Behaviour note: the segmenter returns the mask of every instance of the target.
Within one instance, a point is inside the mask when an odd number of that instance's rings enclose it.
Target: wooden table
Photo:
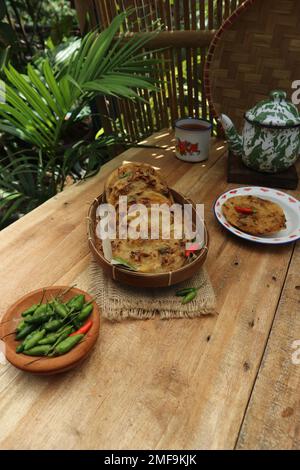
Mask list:
[[[294,245],[278,247],[256,246],[229,235],[215,221],[212,211],[212,204],[217,195],[229,187],[226,182],[226,147],[224,141],[214,141],[209,161],[193,165],[179,161],[174,154],[174,135],[163,130],[146,141],[164,147],[163,149],[131,149],[105,165],[97,177],[67,189],[0,233],[1,314],[20,296],[36,288],[53,284],[76,284],[85,289],[80,277],[91,261],[87,244],[85,219],[90,202],[101,193],[106,176],[123,161],[142,160],[161,168],[171,186],[199,202],[204,202],[211,243],[207,266],[218,300],[218,316],[191,320],[151,321],[129,321],[113,324],[103,319],[97,346],[88,360],[77,369],[64,375],[46,378],[27,375],[8,364],[0,366],[0,449],[133,449],[233,449],[247,449],[300,448],[300,366],[292,363],[293,342],[300,339],[300,248]]]

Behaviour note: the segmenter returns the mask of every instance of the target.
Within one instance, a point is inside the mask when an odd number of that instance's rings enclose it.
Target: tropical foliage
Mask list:
[[[71,2],[64,0],[0,0],[0,56],[6,58],[7,54],[16,67],[22,70],[28,61],[46,48],[51,48],[63,42],[70,36],[78,31],[78,26],[76,20],[76,14],[75,10],[71,8]]]
[[[103,162],[109,158],[109,147],[115,142],[115,138],[102,136],[94,142],[90,135],[86,138],[82,116],[82,112],[98,95],[111,96],[118,98],[141,99],[135,90],[139,88],[155,89],[155,84],[149,75],[154,61],[150,55],[140,51],[148,39],[134,37],[125,42],[120,34],[122,24],[130,12],[121,14],[115,18],[108,28],[100,33],[94,31],[86,35],[76,46],[67,61],[60,62],[57,66],[51,64],[48,57],[41,58],[37,64],[28,64],[26,73],[19,73],[11,63],[4,69],[5,81],[5,102],[0,102],[0,129],[4,134],[13,136],[14,144],[13,149],[8,141],[3,143],[7,151],[0,163],[0,186],[2,193],[0,208],[3,224],[7,221],[8,215],[18,209],[21,213],[30,210],[63,188],[69,178],[73,181],[97,171]],[[15,142],[23,142],[23,150],[16,149]],[[82,140],[77,130],[76,125],[80,129]]]

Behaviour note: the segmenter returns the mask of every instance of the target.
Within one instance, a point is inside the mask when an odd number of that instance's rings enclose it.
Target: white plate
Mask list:
[[[262,187],[245,187],[243,188],[233,189],[219,196],[215,203],[214,208],[215,215],[219,223],[229,231],[239,237],[253,242],[265,244],[276,245],[292,243],[300,239],[300,202],[293,197],[279,190]],[[287,228],[271,235],[259,236],[254,236],[243,232],[228,223],[222,212],[222,206],[230,197],[250,195],[259,197],[276,203],[280,205],[284,211],[287,222]]]

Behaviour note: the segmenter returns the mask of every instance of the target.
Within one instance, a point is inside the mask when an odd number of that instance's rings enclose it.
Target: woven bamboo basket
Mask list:
[[[289,98],[293,92],[292,85],[294,80],[300,79],[300,0],[246,0],[224,23],[215,36],[211,44],[208,54],[205,73],[205,87],[211,111],[214,117],[218,117],[220,113],[225,113],[231,118],[240,130],[242,126],[245,112],[261,100],[267,98],[272,89],[281,89],[286,91]]]
[[[141,273],[130,271],[126,269],[112,264],[106,260],[100,249],[99,241],[96,236],[96,212],[99,205],[106,200],[103,193],[99,197],[94,200],[89,209],[87,220],[88,222],[87,227],[89,246],[96,262],[115,280],[136,287],[146,287],[150,288],[157,287],[165,287],[177,284],[191,278],[201,267],[205,261],[208,253],[209,245],[209,235],[205,222],[204,225],[204,244],[196,259],[192,262],[185,265],[179,269],[174,271],[156,274],[150,273]],[[192,217],[195,224],[197,215],[195,205],[188,199],[171,188],[170,190],[175,202],[181,204],[192,204],[193,209]]]

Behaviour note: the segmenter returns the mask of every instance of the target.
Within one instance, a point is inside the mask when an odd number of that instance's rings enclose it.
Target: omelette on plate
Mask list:
[[[254,196],[237,196],[229,199],[222,205],[222,211],[227,221],[232,225],[247,233],[254,235],[266,235],[278,232],[286,228],[286,218],[283,210],[277,203]]]

